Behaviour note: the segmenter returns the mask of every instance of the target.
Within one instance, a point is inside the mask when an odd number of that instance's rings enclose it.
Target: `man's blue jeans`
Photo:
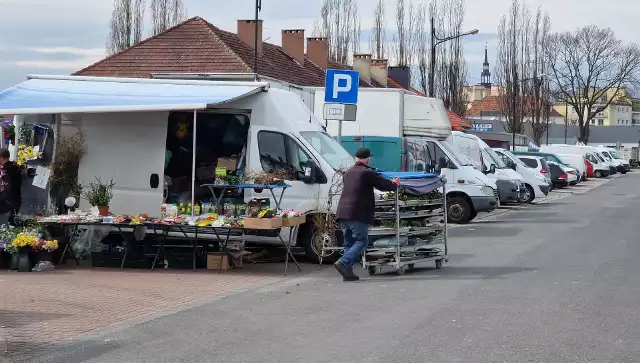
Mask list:
[[[353,220],[342,220],[340,223],[340,227],[343,233],[344,239],[344,252],[339,261],[348,268],[352,268],[365,250],[368,245],[368,225],[362,222]]]

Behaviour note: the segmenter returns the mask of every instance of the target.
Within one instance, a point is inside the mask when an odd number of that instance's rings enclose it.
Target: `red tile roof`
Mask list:
[[[194,17],[159,34],[74,73],[73,75],[131,77],[150,78],[152,73],[168,72],[185,73],[252,73],[254,51],[252,47],[244,43],[236,34],[219,29],[200,17]],[[303,65],[297,62],[283,51],[282,47],[269,43],[263,42],[262,52],[258,59],[258,74],[301,86],[324,86],[325,71],[316,65],[306,56]],[[351,69],[351,67],[330,61],[330,68]],[[395,88],[403,88],[398,84],[389,78],[388,87]],[[372,87],[384,87],[377,82],[372,81]],[[371,87],[364,82],[360,81],[360,87]]]
[[[153,73],[171,72],[180,73],[252,73],[253,58],[254,52],[252,47],[244,43],[236,34],[219,29],[200,17],[194,17],[163,32],[74,73],[74,75],[144,78],[150,78]],[[304,64],[300,64],[284,52],[280,46],[264,42],[258,61],[258,74],[301,86],[324,87],[325,71],[305,56]],[[449,113],[453,129],[458,130],[472,126],[457,115]],[[351,66],[329,61],[329,69],[352,69]],[[385,87],[373,79],[370,85],[361,80],[360,87]],[[388,77],[387,88],[404,88],[397,82]],[[410,91],[422,96],[423,94],[410,87]]]
[[[500,104],[503,96],[487,96],[481,100],[472,102],[471,107],[466,113],[466,116],[473,117],[477,117],[482,116],[482,112],[492,112],[497,113],[501,112]],[[561,117],[563,116],[553,108],[551,108],[550,113],[550,117]]]
[[[461,117],[453,112],[446,110],[448,116],[450,120],[452,129],[454,131],[463,131],[464,129],[468,129],[472,128],[472,125]]]

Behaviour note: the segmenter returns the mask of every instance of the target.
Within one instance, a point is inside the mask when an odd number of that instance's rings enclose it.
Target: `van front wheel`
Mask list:
[[[328,262],[335,262],[339,257],[341,253],[337,250],[331,251],[326,251],[322,252],[322,246],[329,247],[339,247],[344,245],[342,234],[339,230],[335,231],[322,231],[316,228],[313,222],[309,222],[301,225],[297,241],[299,246],[302,246],[305,252],[305,256],[313,263]]]
[[[469,222],[471,218],[471,207],[465,198],[455,196],[447,199],[447,217],[449,222],[460,224],[465,224]]]

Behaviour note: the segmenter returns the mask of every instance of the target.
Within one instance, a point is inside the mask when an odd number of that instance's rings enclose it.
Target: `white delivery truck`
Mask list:
[[[55,136],[83,131],[86,149],[80,163],[78,173],[80,182],[85,183],[97,178],[107,181],[113,179],[116,185],[110,207],[113,214],[160,216],[162,203],[168,199],[194,195],[194,200],[211,199],[211,192],[199,186],[211,178],[211,171],[224,164],[224,168],[240,170],[245,173],[286,168],[292,172],[286,182],[293,186],[284,192],[281,208],[297,210],[308,215],[307,223],[293,230],[293,242],[304,248],[309,257],[317,257],[318,243],[337,243],[337,237],[317,234],[312,222],[313,216],[334,213],[338,196],[328,201],[329,191],[337,169],[352,163],[354,159],[336,140],[329,136],[298,95],[288,91],[269,88],[268,83],[112,78],[106,77],[50,76],[30,76],[28,80],[0,93],[0,114],[15,114],[18,125],[24,115],[55,115]],[[246,201],[272,196],[267,190],[244,189],[233,197]],[[268,244],[281,244],[277,236],[247,236],[247,241]],[[289,236],[287,228],[281,232],[285,242]],[[81,209],[89,208],[83,200]],[[167,188],[163,188],[163,180],[167,180]],[[492,195],[489,187],[484,195]]]
[[[475,218],[479,212],[488,212],[494,210],[499,204],[497,197],[497,187],[495,181],[473,167],[470,161],[462,156],[453,144],[445,140],[451,133],[451,125],[441,100],[418,96],[401,89],[372,89],[359,89],[357,108],[357,118],[355,122],[343,122],[341,140],[344,147],[352,153],[359,147],[367,147],[373,152],[372,166],[386,171],[416,171],[437,172],[446,177],[448,221],[456,223],[466,223]],[[324,89],[317,89],[315,93],[316,103],[314,109],[319,120],[323,117]],[[338,121],[327,121],[326,125],[331,135],[338,136]]]
[[[496,153],[485,142],[475,135],[454,131],[448,139],[467,157],[471,160],[476,168],[484,173],[489,177],[496,180],[497,187],[501,203],[517,202],[525,198],[521,193],[521,189],[525,188],[522,182],[523,177],[519,173],[508,167]],[[492,164],[495,167],[491,168]]]

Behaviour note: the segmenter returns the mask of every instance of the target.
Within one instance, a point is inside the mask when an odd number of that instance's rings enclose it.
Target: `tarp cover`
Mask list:
[[[380,174],[386,178],[393,178],[398,177],[400,180],[400,188],[402,192],[413,195],[423,195],[440,188],[444,185],[444,180],[436,174],[405,172],[380,172]]]
[[[137,83],[131,81],[114,79],[109,81],[99,80],[74,79],[69,77],[65,79],[30,79],[13,87],[0,91],[0,114],[41,114],[114,112],[188,110],[203,109],[213,105],[231,101],[258,92],[262,87],[261,83],[255,86],[245,85],[221,85],[214,82],[201,82],[202,84],[186,84],[149,82]]]

